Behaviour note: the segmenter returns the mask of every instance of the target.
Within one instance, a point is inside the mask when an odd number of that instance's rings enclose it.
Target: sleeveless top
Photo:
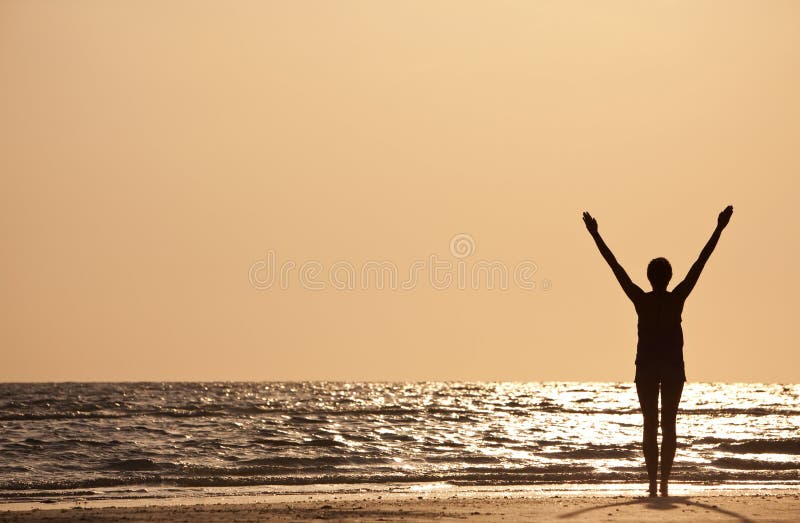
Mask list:
[[[649,366],[654,365],[659,366],[670,364],[683,366],[683,334],[681,324],[681,315],[686,297],[668,291],[656,292],[652,291],[643,294],[634,303],[638,316],[638,338],[636,360],[636,364]]]

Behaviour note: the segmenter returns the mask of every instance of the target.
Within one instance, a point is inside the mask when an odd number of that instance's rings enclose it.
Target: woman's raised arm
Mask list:
[[[634,303],[638,297],[645,292],[632,281],[624,269],[618,262],[615,257],[598,232],[598,227],[596,219],[591,216],[588,212],[583,212],[583,219],[589,232],[593,238],[601,254],[609,265],[625,293]]]
[[[674,288],[673,293],[681,295],[686,299],[694,287],[707,261],[714,250],[721,235],[721,233],[728,224],[733,212],[733,207],[729,205],[719,214],[717,226],[695,262],[690,269],[683,281]]]

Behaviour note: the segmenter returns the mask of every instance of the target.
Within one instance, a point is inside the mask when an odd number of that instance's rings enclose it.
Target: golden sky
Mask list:
[[[683,311],[688,381],[798,382],[798,314],[800,231],[796,210],[800,159],[800,3],[792,1],[571,1],[215,2],[6,0],[0,4],[0,186],[3,240],[0,380],[556,380],[633,381],[637,316],[583,226],[581,211],[592,211],[607,242],[635,282],[649,291],[644,268],[653,256],[671,259],[677,284],[701,250],[725,204],[735,205],[734,216]],[[293,271],[285,288],[255,289],[249,271],[270,252],[281,262],[363,265],[371,261],[392,261],[405,276],[415,260],[496,261],[512,268],[523,259],[536,262],[537,289],[433,288],[424,272],[414,289],[306,289]],[[449,245],[456,233],[470,235],[476,251],[455,259]]]

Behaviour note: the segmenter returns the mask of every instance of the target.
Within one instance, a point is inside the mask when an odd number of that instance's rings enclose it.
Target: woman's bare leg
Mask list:
[[[668,496],[668,484],[676,449],[676,420],[678,408],[684,384],[684,381],[664,381],[661,387],[661,400],[662,404],[661,413],[662,444],[661,447],[661,496]]]
[[[641,409],[643,416],[643,449],[649,481],[649,489],[651,497],[657,495],[658,451],[658,401],[659,385],[657,380],[644,380],[636,382],[636,387]]]

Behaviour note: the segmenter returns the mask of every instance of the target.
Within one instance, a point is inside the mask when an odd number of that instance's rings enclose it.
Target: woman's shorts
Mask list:
[[[635,382],[643,381],[660,383],[663,382],[686,382],[685,370],[683,362],[643,362],[636,364]]]

